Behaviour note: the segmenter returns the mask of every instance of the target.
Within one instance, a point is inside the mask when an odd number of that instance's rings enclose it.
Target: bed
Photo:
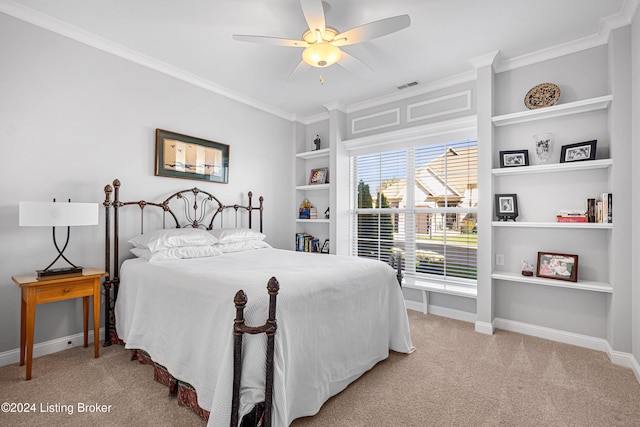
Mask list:
[[[107,241],[106,260],[109,276],[105,283],[105,329],[111,331],[105,345],[117,340],[130,349],[141,350],[176,379],[192,387],[197,397],[197,405],[209,414],[208,426],[228,426],[232,417],[234,340],[233,325],[235,313],[234,298],[240,288],[249,297],[243,312],[247,325],[262,325],[269,316],[269,296],[265,289],[271,277],[276,278],[279,285],[277,300],[277,332],[274,337],[272,425],[287,426],[296,418],[316,414],[326,400],[341,391],[393,351],[409,353],[413,350],[404,300],[393,268],[380,261],[276,249],[264,242],[262,226],[263,201],[257,206],[224,205],[209,193],[196,189],[176,193],[161,203],[139,202],[121,202],[118,193],[121,184],[115,180],[115,200],[110,199],[112,186],[105,187],[106,199]],[[199,227],[216,236],[255,235],[255,242],[216,255],[158,261],[141,257],[118,261],[120,210],[127,205],[137,205],[142,212],[150,206],[159,208],[171,223],[169,227]],[[242,417],[265,400],[265,355],[267,348],[267,335],[244,335],[243,344],[239,413]],[[238,226],[236,231],[223,226],[218,230],[201,210],[205,203],[181,200],[190,194],[205,196],[217,215],[230,209],[235,215],[256,213],[260,215],[259,228],[253,233],[251,219],[248,227]],[[187,208],[186,221],[182,224],[169,204],[176,201]],[[223,247],[228,244],[219,239],[212,247]]]

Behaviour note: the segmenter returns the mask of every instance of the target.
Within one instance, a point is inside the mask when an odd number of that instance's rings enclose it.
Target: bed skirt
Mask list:
[[[154,371],[154,380],[168,387],[170,395],[177,396],[177,401],[178,405],[190,409],[207,422],[211,412],[200,407],[197,402],[197,394],[194,388],[190,384],[173,377],[165,367],[155,362],[148,353],[142,350],[131,350],[131,361],[136,360],[143,364],[148,364],[152,366]],[[116,331],[110,331],[111,342],[115,344],[125,345],[125,342],[118,337]]]

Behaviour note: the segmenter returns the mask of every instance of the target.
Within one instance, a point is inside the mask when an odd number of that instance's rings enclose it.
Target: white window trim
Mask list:
[[[352,232],[350,237],[351,243],[351,256],[358,256],[353,253],[353,228],[357,222],[357,214],[379,214],[390,213],[405,214],[404,242],[414,242],[405,249],[405,257],[409,259],[415,259],[416,254],[415,241],[416,243],[415,216],[419,214],[454,213],[478,213],[477,207],[439,207],[435,208],[415,207],[415,194],[412,190],[407,192],[407,204],[410,208],[355,208],[355,181],[357,173],[355,166],[355,159],[359,154],[351,154],[350,182],[351,190],[351,210]],[[440,279],[435,275],[424,274],[416,272],[414,263],[407,263],[405,267],[405,278],[402,284],[408,288],[417,289],[426,292],[435,292],[473,298],[477,298],[477,278],[473,280],[447,276],[447,279]],[[406,147],[406,182],[415,182],[415,147]],[[445,141],[449,143],[456,141]],[[375,152],[385,152],[381,151],[375,150]]]

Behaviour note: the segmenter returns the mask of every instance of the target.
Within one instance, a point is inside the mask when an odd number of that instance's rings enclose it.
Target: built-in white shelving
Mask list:
[[[605,109],[609,107],[613,99],[612,95],[603,96],[579,101],[556,105],[549,107],[523,111],[514,113],[492,117],[492,121],[495,126],[504,126],[533,121],[560,117],[570,115]]]
[[[296,157],[307,160],[309,159],[318,158],[326,156],[328,157],[330,153],[330,148],[326,148],[324,149],[304,152],[298,153],[297,152]]]
[[[500,272],[496,271],[491,274],[493,279],[539,285],[575,289],[598,292],[609,293],[613,293],[613,288],[608,282],[586,281],[582,280],[577,282],[573,282],[561,280],[549,279],[531,276],[523,276],[522,274],[509,272]]]
[[[608,95],[537,109],[517,112],[493,117],[492,122],[495,127],[500,127],[558,118],[585,113],[608,110],[613,100],[613,96]],[[491,171],[496,180],[507,180],[511,177],[533,174],[564,174],[582,171],[591,171],[606,170],[612,168],[613,158],[564,163],[542,164],[538,165],[500,168],[495,168]],[[546,236],[552,243],[556,237],[554,230],[576,230],[576,233],[590,233],[594,230],[601,230],[608,231],[613,230],[613,223],[575,223],[557,222],[552,221],[491,221],[492,229],[509,229],[509,236],[519,236],[519,230],[532,229],[537,229],[536,236],[544,240]],[[494,271],[491,275],[492,279],[508,282],[568,289],[573,289],[603,293],[613,293],[613,287],[611,283],[587,280],[579,280],[575,282],[530,276],[523,276],[520,272],[506,271]],[[495,249],[496,253],[508,253],[511,247],[507,244]],[[558,180],[558,188],[561,188],[563,180]],[[522,188],[526,198],[528,188]],[[578,179],[587,175],[577,175]]]
[[[329,224],[331,220],[327,219],[298,219],[300,218],[296,219],[296,222],[301,223],[324,223]]]
[[[523,221],[519,222],[515,221],[492,221],[492,227],[528,228],[555,228],[578,229],[613,229],[613,223],[577,223],[555,222],[527,222]]]
[[[604,169],[610,167],[613,163],[612,159],[600,159],[598,160],[584,161],[568,163],[562,163],[546,164],[530,166],[512,167],[492,169],[492,174],[496,176],[509,175],[536,174],[540,173],[580,171],[596,169]]]
[[[325,131],[328,135],[328,128],[323,128],[324,125],[316,126],[312,124],[312,129],[306,128],[304,137],[300,132],[300,139],[296,145],[295,168],[296,184],[295,189],[295,199],[298,206],[304,201],[310,202],[317,212],[318,218],[308,219],[300,217],[296,206],[295,219],[295,235],[304,234],[317,238],[322,246],[325,241],[331,237],[331,219],[325,218],[324,212],[329,209],[331,201],[331,184],[327,183],[321,184],[310,184],[310,175],[313,170],[320,168],[330,168],[331,148],[327,147],[316,150],[304,151],[313,146],[307,142],[314,139],[314,135],[321,134],[326,141]],[[296,249],[299,243],[296,238]]]
[[[310,185],[306,185],[296,186],[296,190],[307,191],[312,191],[327,190],[330,188],[330,184],[312,184]]]

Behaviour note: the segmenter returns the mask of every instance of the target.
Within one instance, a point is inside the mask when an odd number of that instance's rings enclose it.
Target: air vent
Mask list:
[[[412,81],[414,82],[407,83],[397,87],[398,90],[406,89],[406,88],[418,85],[420,83],[416,81]]]

